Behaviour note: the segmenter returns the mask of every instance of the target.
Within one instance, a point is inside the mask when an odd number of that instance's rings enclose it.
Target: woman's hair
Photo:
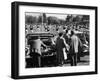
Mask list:
[[[71,31],[71,35],[74,35],[74,31],[72,29]]]
[[[68,30],[66,30],[66,33],[68,33]]]
[[[63,34],[63,32],[60,32],[59,34],[60,38]]]

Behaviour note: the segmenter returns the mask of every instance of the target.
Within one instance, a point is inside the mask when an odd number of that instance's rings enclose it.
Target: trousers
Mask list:
[[[71,66],[76,66],[77,64],[77,53],[73,53],[75,54],[71,54],[70,58],[71,62],[70,60],[71,63]]]

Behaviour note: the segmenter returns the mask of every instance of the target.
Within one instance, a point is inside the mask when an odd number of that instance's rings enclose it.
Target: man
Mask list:
[[[71,66],[76,66],[77,65],[77,61],[79,50],[80,47],[81,49],[82,45],[82,44],[79,38],[75,35],[74,31],[71,31],[71,38],[70,51],[71,62]]]
[[[33,59],[33,63],[35,67],[40,67],[41,65],[41,46],[47,47],[46,46],[46,45],[41,41],[39,36],[34,36],[36,37],[32,37],[32,39],[30,41],[30,49],[31,51],[30,55]]]
[[[63,37],[63,33],[61,33],[63,32],[59,33],[59,36],[56,41],[56,45],[57,55],[57,59],[58,65],[62,66],[64,62],[64,51],[63,53],[64,48],[68,48],[69,47],[66,43]]]

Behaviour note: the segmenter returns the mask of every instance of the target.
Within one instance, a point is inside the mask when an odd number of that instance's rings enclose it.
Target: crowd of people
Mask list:
[[[55,25],[49,24],[51,25],[43,24],[26,24],[25,26],[26,30],[25,28],[26,34],[26,35],[31,33],[40,32],[48,32],[53,34],[57,34],[60,30],[61,31],[68,29],[68,30],[71,29],[69,30],[75,29],[79,31],[83,31],[81,32],[86,31],[90,30],[89,29],[89,28],[88,24],[85,25],[75,24],[76,23],[72,24],[59,25],[53,24]]]
[[[64,60],[65,60],[69,57],[67,57],[69,53],[71,66],[76,66],[77,64],[77,60],[81,60],[78,58],[78,53],[80,53],[81,52],[82,44],[81,40],[78,38],[79,37],[75,35],[74,31],[70,31],[70,35],[68,32],[68,30],[66,30],[66,33],[60,32],[58,37],[57,38],[55,43],[57,56],[57,61],[58,65],[63,65],[64,64]]]
[[[55,36],[50,38],[52,43],[51,45],[53,45],[55,47],[56,51],[55,50],[56,56],[58,58],[54,59],[57,60],[57,66],[61,66],[63,65],[65,60],[68,59],[68,55],[69,57],[71,66],[76,66],[78,61],[79,60],[80,60],[79,56],[77,55],[80,54],[82,51],[82,43],[79,37],[75,34],[75,30],[78,28],[78,31],[80,31],[81,27],[79,29],[79,25],[78,27],[72,26],[60,25],[26,25],[26,35],[30,33],[33,34],[31,33],[40,32],[48,32],[53,34]],[[45,49],[45,51],[48,47],[47,45],[43,43],[43,42],[39,36],[35,36],[35,38],[34,36],[30,42],[29,40],[30,49],[30,53],[29,53],[32,58],[34,58],[31,60],[35,63],[32,64],[39,67],[41,67],[41,60],[42,52],[41,47],[42,45]]]

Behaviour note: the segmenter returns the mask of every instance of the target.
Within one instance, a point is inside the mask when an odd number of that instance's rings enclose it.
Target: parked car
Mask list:
[[[76,34],[80,39],[82,43],[82,54],[83,56],[88,54],[89,56],[89,35],[87,33],[81,32],[76,32]]]

